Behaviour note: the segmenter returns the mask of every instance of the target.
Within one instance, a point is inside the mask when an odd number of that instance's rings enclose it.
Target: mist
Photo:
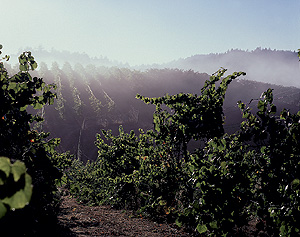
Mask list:
[[[237,71],[243,71],[247,73],[246,79],[248,80],[284,86],[292,86],[300,88],[300,65],[299,60],[295,51],[257,48],[251,51],[247,50],[231,49],[224,53],[198,54],[185,58],[175,59],[170,62],[162,64],[152,64],[146,65],[144,64],[133,66],[126,62],[125,63],[110,59],[105,56],[91,57],[85,53],[64,51],[60,51],[53,49],[50,51],[45,50],[41,47],[37,48],[27,48],[26,51],[31,51],[37,62],[44,62],[49,68],[54,61],[61,66],[66,62],[70,63],[73,67],[77,64],[85,66],[90,65],[108,67],[127,68],[133,70],[138,70],[143,72],[150,69],[161,69],[168,68],[172,69],[191,70],[202,73],[212,74],[222,67],[228,69],[228,74]],[[13,66],[17,63],[18,54],[12,55],[9,63]]]
[[[50,132],[51,136],[61,138],[61,151],[70,151],[82,160],[94,160],[97,156],[97,150],[94,144],[96,133],[100,133],[101,129],[111,129],[114,134],[118,134],[118,129],[121,124],[126,132],[133,130],[138,133],[140,128],[146,131],[153,128],[153,113],[156,107],[144,103],[135,98],[136,94],[148,97],[161,97],[167,93],[171,95],[181,93],[187,93],[200,94],[205,81],[221,67],[228,68],[227,76],[234,71],[244,71],[248,74],[232,82],[227,91],[223,110],[226,118],[224,128],[229,133],[235,132],[239,127],[241,120],[241,112],[237,105],[238,100],[248,103],[252,99],[258,99],[263,92],[270,88],[274,89],[274,101],[280,112],[284,107],[293,112],[299,111],[300,104],[299,61],[296,53],[291,51],[282,51],[259,48],[253,51],[231,50],[225,53],[204,55],[196,55],[188,58],[176,60],[166,64],[132,66],[111,60],[105,57],[92,58],[84,53],[52,50],[51,52],[41,49],[29,49],[39,64],[38,70],[32,72],[32,76],[42,77],[46,83],[53,83],[57,85],[55,105],[46,107],[43,113],[44,119],[43,129]],[[18,72],[18,67],[14,65],[6,66],[11,75]],[[11,57],[17,59],[16,55]]]
[[[203,55],[195,55],[187,58],[176,60],[166,64],[158,65],[154,65],[158,68],[166,68],[164,67],[182,69],[186,70],[191,69],[195,71],[208,73],[210,75],[215,72],[221,67],[228,69],[228,73],[231,73],[235,71],[243,71],[247,73],[246,79],[249,80],[285,86],[292,86],[300,88],[300,65],[299,60],[295,51],[274,50],[268,49],[256,48],[255,50],[249,51],[245,51],[237,49],[228,50],[228,51],[224,53]]]

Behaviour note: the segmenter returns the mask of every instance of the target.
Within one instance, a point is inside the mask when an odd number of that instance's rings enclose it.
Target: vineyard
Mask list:
[[[92,206],[108,205],[114,208],[132,210],[136,215],[162,222],[175,223],[178,228],[184,228],[199,235],[210,236],[231,236],[235,233],[242,233],[242,229],[252,220],[256,221],[257,232],[263,231],[270,236],[298,236],[300,231],[300,111],[293,111],[295,107],[299,109],[299,101],[293,105],[293,109],[282,108],[283,102],[279,105],[275,105],[273,89],[269,88],[261,92],[260,98],[253,98],[249,101],[236,101],[241,117],[237,129],[227,131],[224,104],[231,85],[247,74],[243,72],[237,72],[227,75],[227,70],[222,68],[209,77],[201,75],[204,80],[195,92],[172,93],[161,96],[148,96],[146,88],[128,101],[122,101],[122,97],[116,98],[109,90],[109,76],[98,79],[97,70],[91,68],[89,76],[84,67],[78,65],[75,70],[66,64],[62,72],[55,63],[50,73],[45,66],[38,75],[33,77],[37,64],[30,52],[25,52],[19,56],[19,71],[10,76],[3,62],[0,63],[0,119],[0,219],[1,233],[13,235],[41,236],[42,231],[56,222],[62,193],[58,190],[65,190],[82,204]],[[52,137],[44,128],[51,125],[51,110],[58,114],[61,122],[66,121],[68,115],[79,127],[77,141],[73,152],[59,152],[60,139]],[[95,146],[97,151],[96,158],[92,160],[83,159],[81,149],[83,127],[92,119],[99,129],[94,143],[90,141],[89,147]],[[126,132],[120,124],[140,121],[141,116],[139,112],[142,105],[153,106],[152,128],[146,123],[139,129]],[[118,79],[119,88],[130,86],[131,94],[140,85]],[[110,120],[119,126],[117,134],[108,127]],[[134,82],[139,81],[138,72],[133,73],[126,71]],[[120,103],[128,104],[130,109],[122,111]],[[144,78],[150,75],[141,73],[140,77]],[[120,77],[125,70],[118,70]],[[84,88],[85,94],[81,93],[79,88]],[[195,76],[192,72],[188,72],[191,78]],[[150,87],[151,80],[144,83]],[[240,83],[251,83],[241,79]],[[8,55],[1,60],[9,60]],[[79,75],[82,80],[74,80]],[[106,70],[107,76],[111,72]],[[18,228],[11,228],[17,224]]]

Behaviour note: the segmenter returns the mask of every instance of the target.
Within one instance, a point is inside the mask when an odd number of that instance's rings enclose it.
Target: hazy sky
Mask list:
[[[29,0],[0,0],[1,25],[0,30],[0,42],[4,47],[4,54],[14,54],[20,49],[28,47],[36,48],[40,46],[48,50],[54,48],[58,50],[67,50],[73,52],[84,52],[92,56],[106,56],[110,59],[128,63],[132,65],[138,64],[161,63],[198,54],[221,53],[233,48],[253,50],[257,47],[288,50],[297,50],[300,46],[300,0]]]

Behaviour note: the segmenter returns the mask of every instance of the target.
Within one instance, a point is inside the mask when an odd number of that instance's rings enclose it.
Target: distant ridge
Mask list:
[[[185,58],[183,58],[162,64],[155,64],[131,66],[127,63],[123,63],[115,60],[111,60],[103,56],[95,57],[91,57],[85,53],[64,51],[60,51],[53,49],[50,51],[45,50],[42,48],[35,49],[26,47],[26,51],[31,51],[38,62],[45,62],[50,68],[53,62],[56,62],[61,67],[67,62],[74,66],[78,64],[85,66],[91,64],[97,66],[126,68],[144,71],[153,68],[160,69],[169,68],[173,69],[175,68],[185,70],[193,70],[197,72],[211,74],[215,72],[221,67],[228,69],[229,74],[235,71],[243,71],[247,73],[247,79],[249,80],[268,83],[285,86],[292,86],[300,88],[300,64],[297,56],[297,52],[281,50],[263,49],[258,47],[255,50],[249,51],[234,49],[229,50],[223,53],[213,53],[204,55],[198,54]],[[10,64],[15,65],[19,54],[25,50],[20,50],[18,55],[11,55]]]
[[[228,69],[229,73],[236,71],[243,71],[247,73],[247,79],[250,80],[274,84],[286,86],[294,86],[300,88],[300,64],[296,52],[290,51],[257,48],[252,51],[245,51],[237,49],[233,49],[224,53],[203,55],[196,55],[186,58],[173,61],[159,66],[161,68],[167,67],[168,68],[175,68],[187,70],[191,69],[195,71],[204,72],[211,74],[218,70],[221,67]]]
[[[96,57],[91,57],[86,53],[63,51],[59,51],[55,49],[51,49],[51,51],[46,50],[41,47],[39,48],[32,48],[28,47],[25,49],[19,49],[19,52],[16,54],[10,55],[11,57],[10,63],[13,65],[17,63],[17,59],[20,54],[25,51],[30,51],[35,58],[36,58],[37,62],[43,62],[50,66],[55,62],[62,67],[66,61],[72,65],[80,64],[84,66],[91,64],[99,66],[114,67],[129,67],[129,64],[120,62],[115,60],[111,60],[106,57],[102,56]]]

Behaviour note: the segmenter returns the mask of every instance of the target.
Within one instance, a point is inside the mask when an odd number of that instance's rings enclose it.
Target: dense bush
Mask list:
[[[91,205],[110,204],[116,207],[127,207],[135,209],[140,214],[153,218],[174,221],[179,226],[195,229],[201,234],[217,236],[225,236],[236,231],[240,231],[251,219],[256,219],[258,232],[263,229],[273,235],[293,236],[299,232],[299,198],[300,176],[299,172],[300,138],[300,112],[293,114],[284,109],[279,115],[273,101],[272,89],[263,93],[257,104],[258,111],[255,115],[245,103],[238,102],[244,120],[241,124],[240,130],[231,135],[225,134],[223,129],[224,117],[222,108],[226,91],[230,82],[245,73],[237,73],[224,77],[226,70],[222,68],[207,81],[201,91],[201,95],[186,94],[168,95],[157,98],[149,98],[138,95],[137,98],[157,106],[153,117],[154,129],[146,132],[141,131],[140,135],[135,135],[133,131],[128,135],[120,128],[119,135],[113,136],[110,131],[102,131],[102,135],[97,135],[96,145],[99,149],[98,158],[95,162],[89,162],[85,165],[78,160],[73,162],[73,168],[68,171],[69,179],[65,179],[70,191],[82,201]],[[191,152],[188,148],[191,143],[198,148]]]
[[[13,163],[11,170],[14,180],[17,181],[17,186],[14,192],[18,193],[24,189],[28,191],[31,187],[28,182],[32,179],[32,192],[31,201],[22,209],[15,209],[10,205],[14,211],[7,212],[5,217],[0,220],[1,234],[18,235],[27,235],[32,236],[37,235],[56,219],[57,209],[59,202],[56,192],[56,179],[60,178],[61,174],[57,168],[58,162],[55,158],[61,156],[53,150],[59,143],[59,139],[46,140],[48,134],[41,131],[33,130],[35,124],[42,121],[41,117],[29,113],[27,108],[32,107],[35,109],[39,109],[48,104],[52,104],[56,95],[50,90],[55,89],[55,85],[45,85],[43,79],[31,76],[29,71],[36,69],[37,64],[30,52],[25,52],[19,56],[20,70],[17,74],[10,76],[4,66],[3,62],[0,62],[0,99],[1,103],[0,110],[0,156],[10,157],[10,163]],[[10,185],[6,190],[1,189],[1,199],[6,196],[12,198],[13,193],[10,193],[14,185]],[[1,179],[0,185],[8,185],[10,181],[3,181],[3,171],[0,175]],[[13,167],[17,167],[20,177],[16,176],[17,173]],[[4,213],[2,207],[1,209],[1,217]],[[12,178],[7,172],[8,179]],[[22,163],[26,164],[26,174],[25,168]],[[6,55],[5,59],[10,58]]]
[[[81,203],[92,205],[108,204],[118,208],[130,208],[136,210],[137,214],[156,219],[175,222],[179,227],[186,227],[208,236],[223,236],[230,235],[234,232],[242,232],[242,227],[255,218],[257,225],[257,231],[264,230],[270,235],[293,236],[300,234],[300,111],[294,114],[285,109],[279,112],[273,102],[272,88],[265,91],[257,101],[257,112],[253,113],[248,105],[238,102],[244,120],[236,133],[229,135],[224,133],[224,122],[223,105],[227,89],[231,81],[246,73],[240,72],[225,77],[226,69],[221,69],[205,82],[200,95],[185,93],[154,98],[137,95],[138,99],[156,106],[153,118],[154,129],[137,135],[132,131],[126,134],[121,126],[118,135],[113,135],[110,130],[98,134],[95,144],[98,149],[97,161],[85,164],[68,153],[60,154],[54,150],[59,143],[59,139],[46,140],[49,134],[34,129],[42,121],[41,117],[28,113],[27,106],[40,109],[45,105],[54,103],[55,94],[50,90],[55,89],[55,85],[46,85],[41,78],[31,77],[29,71],[38,67],[30,52],[24,52],[19,58],[20,72],[10,77],[1,61],[0,66],[0,216],[1,234],[37,236],[54,221],[58,208],[57,185],[66,187]],[[10,59],[7,55],[2,59]],[[11,228],[17,224],[19,228]]]

